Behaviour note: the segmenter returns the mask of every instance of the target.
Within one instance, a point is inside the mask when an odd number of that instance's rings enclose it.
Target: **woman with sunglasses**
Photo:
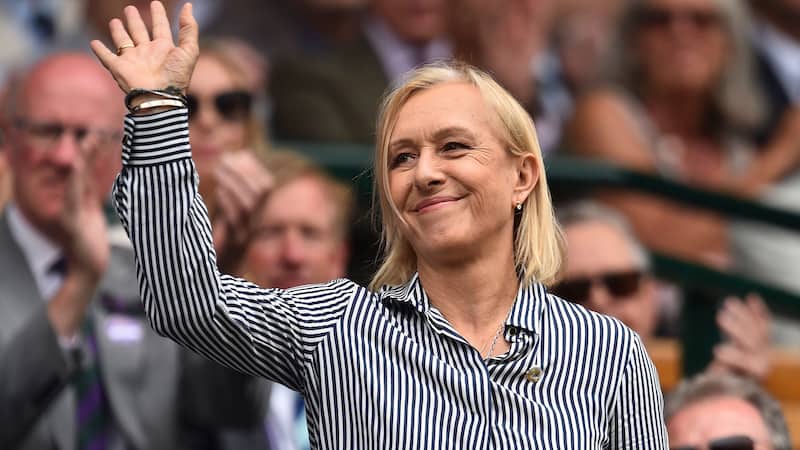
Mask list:
[[[523,108],[487,74],[463,65],[443,64],[419,68],[385,98],[379,119],[375,160],[376,198],[382,214],[385,255],[369,289],[345,279],[288,289],[265,289],[220,273],[214,259],[205,207],[196,191],[181,90],[188,84],[197,53],[197,27],[188,4],[182,9],[178,47],[174,46],[163,5],[153,1],[153,39],[133,6],[125,9],[126,25],[115,19],[110,25],[118,55],[93,40],[92,48],[131,99],[123,147],[124,166],[116,184],[117,207],[137,254],[142,299],[154,327],[160,332],[228,366],[287,385],[305,395],[311,448],[332,449],[590,449],[667,450],[663,403],[654,368],[636,334],[616,320],[592,312],[547,293],[558,273],[564,249],[554,217],[541,154],[532,122]]]
[[[262,123],[263,119],[256,111],[258,97],[264,90],[259,73],[261,69],[252,59],[245,59],[235,41],[209,40],[201,43],[201,50],[187,93],[192,155],[200,179],[199,192],[208,207],[214,233],[215,250],[225,273],[242,274],[243,253],[248,245],[252,227],[251,218],[271,187],[272,179],[261,162],[268,148]]]
[[[584,155],[601,158],[632,169],[658,175],[694,186],[745,196],[759,196],[795,171],[800,161],[800,115],[795,111],[788,113],[780,125],[769,131],[770,118],[754,71],[753,58],[748,38],[748,17],[743,2],[723,0],[633,0],[623,12],[615,49],[609,61],[612,85],[587,95],[576,106],[575,115],[567,133],[568,147]],[[637,233],[648,247],[703,263],[726,268],[730,263],[727,223],[719,216],[650,196],[624,192],[602,194],[602,198],[627,215]]]

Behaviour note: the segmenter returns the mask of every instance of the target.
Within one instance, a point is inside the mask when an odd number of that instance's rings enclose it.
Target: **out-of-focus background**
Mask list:
[[[192,101],[190,131],[201,191],[213,216],[220,214],[220,166],[235,167],[245,176],[258,177],[275,170],[270,155],[285,148],[302,154],[350,188],[354,201],[320,200],[320,205],[334,204],[350,229],[334,233],[345,244],[309,249],[314,255],[335,255],[318,262],[275,250],[275,226],[265,222],[263,236],[249,247],[244,272],[255,282],[275,286],[318,282],[344,275],[366,284],[377,265],[380,235],[370,209],[374,126],[381,96],[408,71],[423,64],[456,58],[489,71],[531,113],[548,169],[548,181],[566,232],[569,258],[562,285],[552,290],[567,299],[620,318],[642,335],[667,393],[684,377],[704,371],[729,372],[754,379],[780,401],[794,438],[800,448],[800,209],[800,0],[197,0],[192,3],[201,28],[202,52],[189,92]],[[0,0],[0,93],[3,129],[0,138],[0,205],[16,205],[13,177],[23,177],[11,159],[12,129],[21,127],[13,80],[42,58],[64,52],[89,52],[88,41],[97,38],[111,46],[106,23],[130,2],[147,12],[146,0]],[[291,277],[316,264],[347,263],[344,273],[329,271],[316,278]],[[215,436],[214,443],[239,442],[244,436]],[[166,0],[168,10],[177,11],[183,1]],[[250,156],[231,164],[230,159],[244,149]],[[14,293],[0,282],[0,298]],[[264,165],[249,173],[246,165]]]

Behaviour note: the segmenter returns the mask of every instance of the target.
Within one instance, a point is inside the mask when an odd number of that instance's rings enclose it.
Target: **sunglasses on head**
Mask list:
[[[554,287],[552,291],[560,297],[573,303],[584,304],[588,301],[591,294],[591,290],[595,283],[600,283],[613,297],[618,298],[626,297],[636,293],[639,289],[644,275],[642,271],[638,270],[618,272],[607,273],[591,277],[582,277],[564,280]]]
[[[679,21],[693,25],[696,29],[707,29],[720,23],[720,16],[716,11],[699,9],[672,10],[658,7],[650,7],[643,10],[638,17],[638,22],[640,25],[654,28],[665,28]]]
[[[241,90],[235,91],[228,91],[217,94],[212,98],[212,102],[218,114],[224,119],[230,121],[239,121],[245,119],[250,116],[253,99],[249,92]],[[193,93],[186,96],[190,119],[194,117],[198,112],[200,107],[200,101]]]
[[[731,436],[729,437],[719,438],[708,442],[707,449],[710,450],[754,450],[755,444],[753,440],[746,436]],[[672,447],[671,450],[702,450],[707,447],[689,446],[682,446],[678,447]]]

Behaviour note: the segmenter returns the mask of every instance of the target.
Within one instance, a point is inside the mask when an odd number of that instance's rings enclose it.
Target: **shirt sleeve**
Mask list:
[[[125,119],[122,160],[123,166],[114,186],[115,208],[134,248],[140,296],[151,324],[156,331],[199,353],[236,370],[268,378],[297,390],[302,390],[305,371],[317,345],[340,319],[349,300],[362,288],[347,280],[287,290],[262,289],[251,283],[220,273],[217,267],[208,212],[197,190],[198,176],[191,158],[188,127],[188,112],[185,108],[144,116],[129,116]]]
[[[617,392],[617,397],[614,406],[610,437],[610,449],[641,450],[669,450],[668,441],[663,412],[663,399],[656,370],[639,337],[631,332],[633,338],[626,365]]]

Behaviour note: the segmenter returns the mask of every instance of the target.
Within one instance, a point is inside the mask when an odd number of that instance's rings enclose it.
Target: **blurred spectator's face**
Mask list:
[[[248,255],[248,263],[253,281],[265,287],[289,288],[300,285],[325,282],[345,275],[347,249],[342,230],[338,228],[336,206],[322,181],[312,176],[303,176],[289,182],[270,193],[261,217],[261,223]]]
[[[643,272],[630,244],[622,233],[612,226],[600,221],[579,223],[568,226],[565,230],[567,245],[567,263],[563,281],[553,290],[556,294],[570,301],[581,304],[592,310],[618,318],[645,339],[652,336],[656,325],[658,312],[656,303],[654,282]]]
[[[363,8],[368,5],[368,0],[306,0],[306,5],[313,9],[324,10],[353,10]]]
[[[679,448],[695,446],[699,449],[706,450],[710,441],[736,436],[746,436],[755,441],[755,450],[771,450],[770,435],[766,424],[756,408],[744,400],[738,398],[721,396],[706,399],[690,405],[681,410],[668,421],[667,426],[670,448]]]
[[[190,99],[190,136],[193,157],[201,180],[210,180],[219,158],[226,151],[241,150],[247,146],[247,123],[250,117],[249,94],[236,85],[229,72],[218,59],[207,56],[202,56],[198,59],[188,92]]]
[[[68,179],[82,153],[94,155],[90,163],[100,201],[108,195],[114,177],[120,168],[121,128],[124,112],[121,92],[109,75],[96,61],[85,55],[70,55],[52,58],[37,66],[22,85],[14,115],[9,118],[8,153],[9,164],[14,174],[14,199],[27,218],[42,230],[57,229],[65,198]]]
[[[638,20],[638,33],[634,34],[633,43],[637,59],[641,65],[644,87],[652,91],[672,94],[677,93],[702,95],[711,91],[720,78],[731,48],[729,36],[724,27],[722,15],[713,0],[650,0],[643,15]]]
[[[403,39],[412,43],[423,44],[441,36],[445,28],[446,0],[374,0],[373,7],[375,13],[386,21],[391,29]]]

